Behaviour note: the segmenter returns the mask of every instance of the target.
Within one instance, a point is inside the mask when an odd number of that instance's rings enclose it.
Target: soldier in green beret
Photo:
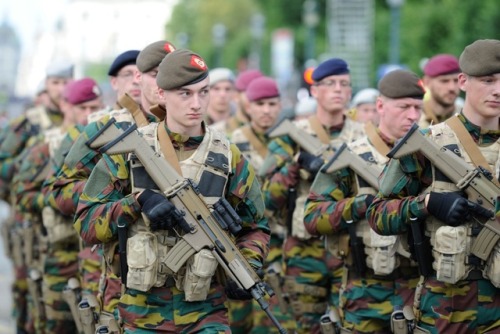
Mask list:
[[[464,194],[475,181],[462,185],[458,182],[451,182],[446,171],[440,170],[420,150],[390,161],[380,177],[380,190],[368,209],[367,217],[372,228],[378,233],[384,235],[399,235],[405,233],[416,223],[429,239],[432,251],[429,255],[428,274],[422,276],[416,291],[413,304],[415,320],[410,318],[417,326],[412,333],[498,333],[500,329],[500,318],[497,313],[500,306],[500,244],[493,238],[491,253],[474,251],[476,246],[484,246],[480,240],[481,232],[487,232],[483,224],[493,216],[494,205],[485,209],[487,201],[473,201]],[[465,48],[459,59],[461,72],[458,77],[461,90],[466,93],[465,102],[462,112],[439,124],[430,127],[423,135],[441,147],[445,147],[464,160],[471,170],[481,167],[486,173],[491,172],[491,187],[498,187],[500,168],[500,40],[477,40]],[[491,202],[497,198],[488,198]]]
[[[397,236],[380,236],[372,231],[365,217],[366,211],[378,190],[376,179],[389,159],[386,156],[397,140],[404,136],[420,117],[425,92],[417,75],[405,70],[396,70],[388,73],[379,82],[379,94],[375,101],[380,120],[378,128],[371,124],[365,124],[366,136],[348,144],[345,150],[357,155],[366,163],[367,168],[372,170],[373,180],[367,182],[364,175],[354,172],[355,166],[338,168],[330,172],[322,171],[318,173],[312,185],[305,206],[305,214],[304,221],[307,231],[313,235],[324,237],[329,251],[344,259],[340,298],[338,310],[341,327],[354,333],[388,333],[391,329],[391,314],[395,306],[402,305],[413,300],[413,291],[418,280],[418,269],[415,262],[410,259],[410,251],[401,243]]]
[[[157,187],[145,172],[141,162],[131,155],[104,155],[92,172],[79,201],[75,225],[83,240],[88,244],[113,243],[117,238],[117,225],[126,226],[128,231],[127,248],[128,274],[124,293],[121,297],[118,309],[125,333],[159,333],[231,333],[225,303],[228,296],[234,298],[251,298],[248,292],[230,285],[225,286],[219,276],[215,274],[217,263],[214,257],[202,252],[193,255],[193,263],[186,274],[182,267],[177,273],[164,271],[165,257],[178,240],[177,236],[183,234],[182,223],[173,216],[174,205],[162,194],[157,192]],[[168,54],[159,65],[156,81],[159,87],[159,95],[168,110],[164,121],[151,123],[139,130],[152,147],[186,178],[193,180],[207,203],[213,203],[223,196],[242,219],[242,231],[235,238],[235,243],[255,270],[260,269],[268,252],[270,232],[266,220],[263,216],[264,208],[260,187],[253,169],[235,145],[230,143],[223,134],[206,127],[203,121],[207,108],[209,96],[208,68],[201,57],[189,50],[181,49]],[[175,153],[171,155],[161,153],[171,145]],[[204,269],[203,280],[198,276],[200,268]],[[145,241],[145,234],[153,237]],[[194,280],[201,279],[197,285]]]

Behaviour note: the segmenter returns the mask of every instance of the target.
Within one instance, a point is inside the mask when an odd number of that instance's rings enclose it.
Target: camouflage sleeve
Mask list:
[[[380,189],[375,199],[369,207],[366,215],[370,225],[377,233],[384,235],[391,235],[400,234],[406,232],[410,222],[410,218],[426,218],[428,214],[424,201],[425,195],[421,193],[432,183],[432,173],[430,163],[426,158],[419,154],[417,155],[412,155],[399,159],[392,159],[384,169],[380,177]]]
[[[47,168],[50,163],[48,144],[42,142],[38,144],[26,149],[26,152],[23,152],[24,159],[20,163],[19,169],[13,179],[12,186],[16,195],[17,203],[20,211],[25,212],[40,213],[44,205],[44,197],[41,191],[41,187],[44,179],[48,171]]]
[[[75,214],[79,198],[83,190],[87,180],[100,157],[98,151],[89,148],[86,143],[93,135],[97,133],[102,126],[102,123],[94,122],[86,126],[74,141],[60,166],[54,174],[45,181],[43,192],[47,195],[46,203],[62,214],[70,217]],[[73,136],[77,134],[72,132],[68,135]]]
[[[287,202],[289,189],[297,185],[299,178],[299,167],[293,158],[295,154],[298,150],[298,146],[287,136],[283,136],[270,142],[268,146],[269,153],[264,162],[259,174],[268,180],[263,184],[264,201],[267,209],[273,211],[280,211],[285,209]]]
[[[23,115],[13,120],[4,131],[3,139],[0,145],[0,178],[6,182],[7,184],[11,182],[14,174],[15,169],[16,157],[24,150],[26,143],[31,135],[29,124],[25,116]]]
[[[88,244],[106,243],[116,238],[117,234],[117,223],[127,226],[133,223],[140,217],[141,209],[139,204],[132,193],[130,193],[129,171],[126,159],[123,155],[103,155],[91,173],[81,195],[75,216],[75,228],[79,233],[82,239]]]
[[[260,186],[253,168],[243,156],[238,148],[233,144],[231,144],[232,158],[232,168],[233,174],[230,176],[226,198],[235,210],[242,220],[242,230],[236,240],[237,246],[252,266],[256,269],[262,268],[264,260],[267,256],[269,249],[270,235],[270,231],[267,220],[264,216],[264,204]]]
[[[318,173],[313,183],[305,205],[304,223],[307,231],[313,235],[333,234],[348,228],[346,221],[352,221],[357,222],[365,217],[359,213],[366,213],[366,205],[363,195],[356,197],[352,186],[355,182],[353,173],[346,169],[333,173]]]

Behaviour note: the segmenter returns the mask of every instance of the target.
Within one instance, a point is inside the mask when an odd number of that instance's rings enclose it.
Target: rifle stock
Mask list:
[[[305,131],[301,129],[296,127],[290,120],[285,119],[279,123],[268,130],[267,133],[270,138],[273,138],[286,135],[290,136],[294,141],[297,144],[305,151],[316,156],[320,156],[329,149],[329,145],[324,145],[319,139],[311,135]]]
[[[346,168],[350,169],[360,177],[364,179],[369,185],[375,189],[379,190],[378,180],[381,170],[376,164],[366,161],[356,154],[349,150],[347,144],[343,143],[337,150],[333,157],[322,167],[321,171],[325,173],[331,173]]]
[[[167,198],[175,205],[191,228],[191,232],[184,234],[168,254],[165,263],[173,272],[177,272],[188,259],[192,255],[204,248],[209,249],[231,279],[235,281],[241,289],[248,290],[267,314],[281,333],[287,333],[268,309],[269,305],[264,299],[265,294],[272,295],[272,291],[268,288],[242,254],[223,227],[230,224],[218,221],[221,215],[214,214],[199,194],[196,184],[192,181],[184,178],[162,157],[154,151],[136,130],[138,126],[134,125],[124,131],[111,124],[105,127],[99,138],[94,138],[91,147],[96,148],[103,145],[100,149],[101,153],[114,154],[121,154],[133,152],[141,162],[152,179]]]
[[[427,138],[418,130],[418,126],[415,123],[408,132],[389,153],[387,157],[398,159],[404,156],[419,151],[438,169],[455,184],[458,188],[466,193],[469,201],[476,203],[491,211],[493,216],[497,197],[500,192],[500,188],[492,181],[492,175],[481,167],[474,167],[446,148],[440,146],[433,141]],[[500,239],[500,223],[493,218],[488,219],[486,218],[480,222],[484,225],[472,246],[471,253],[485,261],[487,260],[492,250]]]

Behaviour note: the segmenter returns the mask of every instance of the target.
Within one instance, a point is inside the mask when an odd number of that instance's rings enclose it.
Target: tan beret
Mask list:
[[[459,59],[460,70],[464,73],[473,76],[482,76],[491,75],[496,73],[500,73],[500,40],[485,39],[483,40],[478,40],[467,46],[462,53]]]
[[[175,50],[175,48],[170,42],[164,41],[157,41],[147,46],[141,51],[137,57],[136,64],[139,71],[143,73],[150,71],[159,65],[165,56]]]
[[[397,99],[400,98],[412,98],[421,99],[424,97],[425,91],[422,83],[419,77],[414,73],[410,71],[398,69],[399,70],[394,70],[386,74],[378,83],[378,89],[381,95],[391,98]]]
[[[208,77],[208,68],[204,60],[198,55],[191,50],[183,49],[178,49],[165,56],[159,66],[156,81],[159,87],[165,90],[171,90],[199,82]]]

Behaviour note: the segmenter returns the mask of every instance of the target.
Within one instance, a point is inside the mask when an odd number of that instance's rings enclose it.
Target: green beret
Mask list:
[[[200,56],[189,50],[185,49],[178,49],[164,57],[159,66],[156,81],[159,87],[165,90],[171,90],[199,82],[208,77],[208,68],[204,60]]]
[[[175,50],[175,47],[170,43],[166,41],[158,41],[147,46],[141,51],[137,57],[136,64],[139,71],[143,73],[150,71],[159,65],[165,56]]]
[[[421,99],[424,97],[425,91],[422,83],[419,77],[414,73],[410,71],[398,69],[389,72],[378,82],[378,89],[381,95],[394,99],[403,98],[412,98]]]
[[[473,76],[485,76],[500,73],[500,40],[486,39],[484,40],[478,40],[467,46],[462,53],[459,59],[460,70],[464,73]]]

